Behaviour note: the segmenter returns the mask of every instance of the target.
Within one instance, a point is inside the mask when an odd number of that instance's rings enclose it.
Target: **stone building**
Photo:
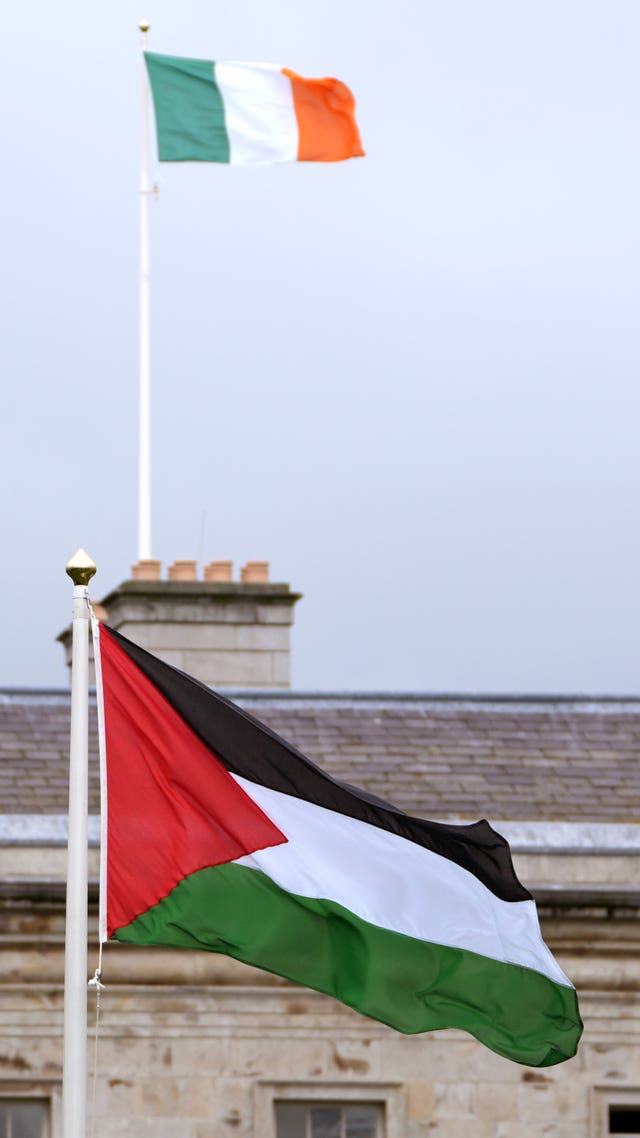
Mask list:
[[[105,945],[96,1074],[89,1087],[90,1135],[167,1138],[478,1138],[594,1138],[640,1134],[640,817],[640,699],[447,696],[411,694],[309,695],[288,691],[288,636],[296,594],[267,580],[265,567],[234,585],[228,578],[197,582],[191,566],[185,578],[162,582],[155,568],[146,566],[105,600],[111,622],[142,644],[222,686],[242,685],[237,701],[337,777],[364,787],[420,817],[473,820],[484,815],[511,840],[518,874],[536,896],[546,941],[578,988],[586,1032],[575,1060],[537,1071],[501,1059],[461,1032],[446,1031],[404,1037],[316,993],[217,955]],[[69,692],[63,691],[3,691],[0,699],[0,1138],[60,1138],[66,787],[68,759]],[[97,967],[98,776],[95,725],[91,737],[90,804],[91,818],[90,969]],[[96,997],[89,993],[89,1069],[94,1072]]]

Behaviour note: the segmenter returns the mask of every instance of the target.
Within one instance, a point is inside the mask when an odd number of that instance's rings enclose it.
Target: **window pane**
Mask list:
[[[275,1108],[277,1138],[306,1138],[306,1126],[307,1108],[303,1105],[292,1103],[276,1103]],[[0,1138],[4,1137],[0,1133]]]
[[[340,1118],[341,1112],[338,1108],[332,1107],[313,1107],[311,1110],[311,1138],[341,1138],[340,1129]]]
[[[610,1134],[640,1134],[640,1105],[636,1106],[609,1106],[609,1130]]]
[[[320,1102],[274,1102],[277,1138],[384,1138],[381,1123],[384,1108],[379,1104]]]
[[[346,1124],[346,1133],[345,1138],[376,1138],[377,1128],[378,1108],[371,1106],[354,1106],[345,1108]]]
[[[44,1132],[45,1110],[44,1106],[38,1102],[28,1104],[17,1104],[11,1108],[11,1138],[42,1138]]]

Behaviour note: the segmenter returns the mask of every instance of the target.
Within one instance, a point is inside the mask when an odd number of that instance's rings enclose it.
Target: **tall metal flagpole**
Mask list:
[[[138,560],[151,559],[151,390],[150,364],[149,202],[152,191],[149,164],[149,115],[147,85],[143,59],[141,132],[140,179],[140,232],[139,335],[139,475],[138,498]],[[149,22],[142,19],[139,25],[142,35],[141,44],[143,52],[146,47]]]
[[[67,565],[66,571],[73,581],[73,622],[71,692],[71,719],[65,956],[63,1091],[63,1138],[85,1138],[86,1129],[87,1081],[87,938],[88,864],[88,647],[89,622],[88,585],[97,568],[84,550],[79,549]]]

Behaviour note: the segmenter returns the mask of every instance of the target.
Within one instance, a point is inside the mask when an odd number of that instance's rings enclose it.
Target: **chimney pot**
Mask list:
[[[232,581],[233,562],[229,560],[212,561],[204,567],[204,580],[214,582],[228,582]]]
[[[175,582],[184,581],[193,581],[197,579],[197,561],[188,559],[177,559],[168,568],[168,579]]]
[[[267,583],[269,580],[269,561],[249,561],[241,568],[241,581],[245,583]]]
[[[131,575],[133,580],[159,580],[161,575],[161,561],[153,559],[145,559],[139,561],[131,567]]]

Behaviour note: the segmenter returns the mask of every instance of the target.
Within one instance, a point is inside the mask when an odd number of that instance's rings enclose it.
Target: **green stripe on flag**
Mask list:
[[[208,61],[179,58],[151,53],[144,53],[153,97],[158,143],[158,156],[160,161],[207,161],[230,163],[229,141],[225,124],[224,104],[215,79],[215,65]]]
[[[122,942],[206,949],[224,954],[328,994],[363,1013],[408,1034],[443,1028],[458,1028],[468,1032],[500,1055],[533,1066],[553,1065],[574,1055],[582,1029],[575,989],[558,984],[531,969],[496,961],[470,951],[426,942],[370,924],[334,902],[288,894],[260,871],[230,863],[200,871],[185,878],[167,897],[113,935]]]

